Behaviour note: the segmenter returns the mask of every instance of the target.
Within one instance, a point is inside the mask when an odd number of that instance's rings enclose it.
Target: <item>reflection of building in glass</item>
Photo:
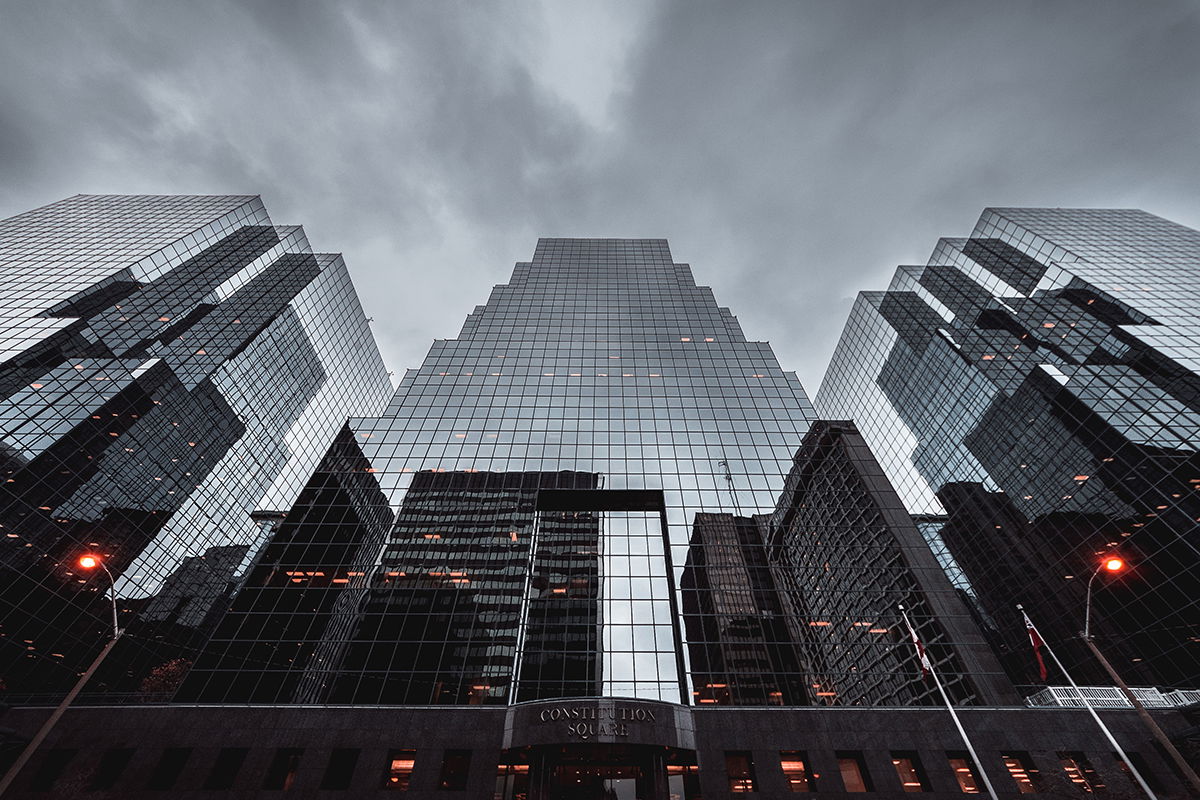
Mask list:
[[[343,428],[285,519],[278,524],[270,541],[264,546],[243,585],[180,690],[180,699],[208,699],[214,694],[254,702],[312,702],[320,699],[327,683],[325,665],[340,661],[367,590],[368,578],[394,516],[349,428]]]
[[[387,537],[382,559],[344,661],[334,666],[332,702],[435,704],[506,702],[511,688],[523,597],[529,571],[537,491],[543,481],[552,487],[557,475],[530,473],[423,472],[416,475]]]
[[[244,545],[211,546],[203,554],[184,558],[178,568],[163,581],[160,590],[150,597],[120,600],[120,607],[128,617],[123,638],[101,666],[92,683],[135,690],[142,699],[170,699],[191,665],[195,654],[204,645],[238,585],[237,574],[245,562],[248,546]]]
[[[238,568],[242,563],[248,549],[245,545],[210,546],[202,555],[187,557],[164,582],[161,589],[149,599],[139,614],[139,622],[167,622],[191,628],[200,628],[220,602],[228,597]]]
[[[768,559],[763,533],[756,519],[727,514],[698,513],[681,581],[683,618],[687,637],[695,702],[702,704],[733,705],[796,705],[809,703],[808,675],[811,671],[802,661],[794,616],[777,586]]]
[[[81,574],[75,562],[85,552],[99,553],[115,576],[127,615],[141,608],[143,622],[122,621],[131,631],[91,687],[133,691],[161,663],[188,655],[182,641],[193,638],[249,548],[260,536],[251,512],[258,506],[289,506],[344,416],[379,407],[390,386],[340,256],[313,254],[300,227],[274,227],[256,196],[162,197],[78,196],[0,222],[0,268],[4,274],[0,360],[0,589],[0,677],[12,696],[60,692],[70,686],[110,634],[104,574]]]
[[[1025,633],[1012,605],[1021,601],[1084,681],[1107,681],[1076,636],[1082,622],[1086,585],[1103,554],[1114,550],[1132,565],[1127,575],[1097,579],[1092,630],[1131,684],[1200,685],[1200,582],[1196,521],[1200,516],[1200,366],[1196,327],[1200,305],[1200,233],[1135,210],[988,209],[967,239],[941,239],[925,267],[900,267],[887,291],[860,294],[816,401],[823,414],[854,419],[911,512],[924,522],[924,531],[948,557],[944,562],[980,615],[999,630],[998,649],[1018,683],[1037,683],[1025,654]]]
[[[601,529],[604,513],[593,510],[559,510],[541,509],[533,526],[532,563],[524,575],[526,579],[524,619],[520,640],[516,700],[526,700],[599,695],[602,690]],[[599,489],[599,475],[561,474],[560,483],[575,483],[574,487],[546,485],[540,488]]]

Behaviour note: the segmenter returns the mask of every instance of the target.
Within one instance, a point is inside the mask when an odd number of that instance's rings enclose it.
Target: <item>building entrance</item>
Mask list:
[[[513,749],[507,753],[509,763],[501,767],[501,781],[495,797],[505,800],[693,800],[700,797],[695,751],[648,745],[581,744]]]
[[[552,800],[575,798],[579,800],[640,800],[657,796],[654,785],[654,776],[638,765],[599,766],[592,764],[573,765],[561,764],[554,769],[550,777],[550,784],[547,796]]]

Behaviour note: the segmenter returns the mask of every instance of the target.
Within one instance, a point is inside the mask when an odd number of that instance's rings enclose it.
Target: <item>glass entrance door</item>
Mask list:
[[[494,800],[696,800],[700,797],[695,752],[662,746],[601,744],[570,745],[517,748],[501,753]]]
[[[562,764],[553,769],[549,789],[549,800],[657,800],[653,782],[640,765],[570,765]]]

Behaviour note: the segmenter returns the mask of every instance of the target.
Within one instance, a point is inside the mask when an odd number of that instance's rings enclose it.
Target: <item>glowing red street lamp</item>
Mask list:
[[[1108,556],[1099,563],[1090,578],[1087,585],[1085,612],[1085,622],[1083,636],[1085,640],[1090,639],[1090,621],[1092,590],[1093,584],[1097,576],[1103,571],[1112,574],[1120,573],[1126,566],[1124,560],[1116,556]]]
[[[109,580],[110,584],[109,590],[112,609],[113,631],[113,640],[119,638],[122,632],[118,624],[117,600],[115,590],[115,580],[112,574],[105,564],[101,556],[94,554],[85,554],[78,559],[78,566],[86,570],[91,570],[98,567],[103,569]]]

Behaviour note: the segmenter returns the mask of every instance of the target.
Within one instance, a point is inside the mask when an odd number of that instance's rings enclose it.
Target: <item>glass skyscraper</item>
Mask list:
[[[259,198],[248,196],[77,196],[0,222],[0,316],[0,459],[0,679],[8,699],[62,695],[112,635],[107,578],[102,570],[84,571],[76,562],[84,554],[96,554],[114,576],[126,635],[89,687],[91,693],[169,696],[242,572],[269,535],[256,511],[289,507],[347,416],[381,408],[392,388],[341,256],[313,253],[301,228],[274,226]]]
[[[822,414],[854,419],[956,586],[969,598],[1018,684],[1040,684],[1020,617],[1012,606],[1021,601],[1082,682],[1110,682],[1078,639],[1089,584],[1103,556],[1119,555],[1130,567],[1118,576],[1099,575],[1093,584],[1092,633],[1132,685],[1200,687],[1200,337],[1200,233],[1135,209],[986,209],[968,238],[940,239],[925,266],[901,266],[887,291],[860,293],[815,401]]]
[[[772,567],[770,523],[798,446],[815,418],[795,375],[782,371],[767,344],[746,341],[735,318],[671,256],[665,240],[540,240],[531,262],[517,264],[512,278],[470,315],[458,339],[436,342],[422,367],[407,374],[381,417],[354,419],[262,555],[184,688],[181,699],[215,702],[302,702],[388,704],[498,704],[563,697],[627,697],[695,704],[774,705],[939,702],[931,687],[914,688],[913,650],[900,634],[896,604],[906,599],[938,648],[953,643],[935,616],[958,617],[966,640],[974,624],[933,561],[921,566],[901,557],[894,529],[871,512],[838,513],[859,500],[848,484],[812,490],[805,503],[822,517],[779,537],[778,558],[792,561]],[[795,576],[795,562],[820,559],[840,580],[777,580],[773,568]],[[965,703],[980,699],[962,669],[947,659],[952,688]],[[875,571],[909,585],[876,593],[861,591],[863,575]],[[756,654],[734,655],[748,637],[762,645]],[[924,594],[947,598],[934,615]],[[725,565],[737,550],[738,569]]]
[[[533,255],[469,315],[457,339],[435,341],[426,359],[377,407],[309,429],[324,440],[286,495],[262,494],[240,510],[246,537],[181,548],[152,594],[135,598],[142,621],[127,634],[157,665],[133,689],[137,703],[112,693],[70,711],[15,784],[20,797],[89,792],[209,797],[289,791],[289,796],[490,797],[494,800],[716,800],[750,793],[979,791],[982,772],[1016,791],[1065,791],[1125,781],[1108,743],[1073,709],[996,708],[1019,702],[958,583],[947,577],[928,543],[943,529],[911,516],[853,422],[818,419],[795,375],[783,371],[766,343],[747,341],[736,319],[659,240],[541,239]],[[899,615],[901,603],[914,620],[920,643],[979,746],[980,764],[969,757]],[[1115,713],[1117,736],[1171,781],[1131,714]],[[48,710],[25,703],[3,717],[13,731],[35,731]],[[206,422],[204,435],[180,432],[186,442],[220,443],[223,428]],[[293,265],[269,283],[284,293],[306,273]],[[229,335],[249,313],[231,308],[215,330]],[[247,372],[244,386],[260,388],[275,377]],[[179,657],[168,645],[205,640]],[[124,674],[100,677],[118,687]]]

